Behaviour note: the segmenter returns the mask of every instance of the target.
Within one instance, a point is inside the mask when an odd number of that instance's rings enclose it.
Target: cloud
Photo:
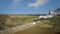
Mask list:
[[[37,1],[33,3],[29,3],[28,6],[33,7],[37,7],[42,5],[48,3],[49,0],[35,0]]]
[[[15,5],[20,4],[18,3],[22,0],[13,0],[13,3],[11,4]]]
[[[13,4],[12,2],[14,8],[18,5],[20,4],[18,3],[22,0],[13,0]]]
[[[22,0],[13,0],[14,3],[21,1]]]
[[[23,0],[11,0],[12,3],[9,5],[7,7],[5,11],[12,11],[12,13],[17,10],[15,9],[21,4],[19,3]]]

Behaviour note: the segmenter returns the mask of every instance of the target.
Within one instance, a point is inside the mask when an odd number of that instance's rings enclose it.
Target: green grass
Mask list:
[[[5,24],[6,27],[11,27],[24,24],[27,23],[28,23],[32,22],[38,18],[38,16],[19,16],[21,17],[16,16],[14,17],[10,17],[6,19]]]
[[[8,15],[8,17],[6,17],[6,18],[3,26],[1,23],[0,30],[9,28],[22,25],[23,24],[32,22],[38,18],[38,16],[16,16],[12,17]],[[2,21],[4,20],[0,18]],[[2,26],[2,27],[1,28],[1,26]]]
[[[44,34],[45,32],[46,31],[46,33],[49,31],[51,30],[46,30],[48,31],[44,30],[45,29],[53,29],[53,23],[56,22],[58,23],[56,24],[60,24],[60,17],[57,16],[57,17],[51,19],[45,20],[41,20],[41,22],[35,26],[29,29],[21,31],[16,33],[17,34],[17,33],[20,34],[22,33],[23,34],[25,33],[26,30],[26,33],[29,34],[33,33],[34,34],[38,34],[36,33],[41,34],[41,33]],[[12,17],[7,18],[5,22],[5,27],[8,28],[13,27],[19,25],[25,24],[27,22],[28,23],[33,22],[33,21],[38,19],[38,16],[19,16],[21,17],[16,16],[12,18]],[[56,26],[55,31],[60,32],[60,27]],[[41,28],[44,28],[43,31]],[[53,31],[54,30],[52,30],[52,31]],[[28,32],[29,33],[27,33],[27,32]],[[24,33],[23,33],[23,32],[24,32]]]
[[[54,28],[56,32],[60,32],[60,16],[56,16],[51,19],[49,19],[49,20],[54,27],[54,23],[55,24],[55,28]]]
[[[33,27],[25,30],[19,31],[13,34],[57,34],[55,33],[60,31],[60,27],[56,26],[55,31],[53,28],[53,24],[52,26],[53,21],[52,23],[49,19],[47,20],[41,20],[41,22]]]
[[[54,26],[50,25],[50,21],[48,20],[42,20],[38,25],[39,27],[46,28],[54,28],[52,27]]]
[[[31,28],[25,30],[19,31],[13,34],[56,34],[56,32],[60,32],[60,27],[56,26],[54,30],[53,27],[53,23],[55,19],[57,23],[58,21],[60,24],[60,18],[59,20],[60,17],[56,17],[53,19],[54,18],[46,20],[41,20],[41,22],[35,26]],[[49,21],[52,20],[53,20],[53,22]]]
[[[52,26],[45,23],[49,23],[49,21],[47,20],[42,20],[40,23],[30,28],[20,31],[19,31],[15,33],[12,34],[54,34],[56,33],[52,30],[47,28],[52,28]]]

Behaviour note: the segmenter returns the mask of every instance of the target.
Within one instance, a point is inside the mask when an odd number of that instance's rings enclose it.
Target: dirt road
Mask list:
[[[35,22],[27,23],[20,26],[15,27],[8,29],[0,31],[0,34],[11,34],[22,30],[27,29],[32,27],[41,21],[37,21]]]
[[[36,25],[30,28],[26,29],[13,33],[14,34],[56,34],[56,32],[50,29],[42,28],[41,28],[37,26],[39,24],[36,24]]]

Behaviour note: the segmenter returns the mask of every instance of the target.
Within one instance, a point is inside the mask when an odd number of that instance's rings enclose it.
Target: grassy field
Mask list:
[[[16,15],[13,15],[13,16],[12,15],[0,15],[0,19],[1,21],[0,22],[1,22],[1,25],[0,25],[0,30],[2,30],[2,29],[7,29],[12,27],[19,26],[26,23],[30,23],[30,22],[33,22],[34,20],[38,19],[38,16],[27,16],[27,15],[26,16],[22,16],[22,15],[20,16],[20,15],[18,15],[16,16]],[[4,22],[1,22],[1,21],[4,21]],[[5,19],[6,16],[6,19]],[[2,17],[2,16],[4,16]],[[2,27],[1,27],[2,26]]]
[[[28,23],[32,22],[38,18],[38,16],[15,16],[11,17],[10,15],[10,17],[6,19],[5,24],[6,27],[11,27],[24,24],[27,23]]]
[[[56,34],[56,32],[51,29],[48,28],[53,28],[51,27],[53,26],[46,24],[50,22],[46,20],[45,20],[43,21],[42,21],[38,24],[31,28],[25,30],[19,31],[15,33],[12,34]]]
[[[23,30],[12,34],[56,34],[56,32],[60,32],[60,27],[58,26],[55,27],[55,29],[53,29],[53,25],[55,22],[59,22],[56,24],[60,24],[60,17],[56,17],[53,19],[54,18],[46,20],[41,20],[41,22],[33,27],[25,30]],[[6,19],[5,23],[5,27],[8,28],[12,27],[19,26],[23,24],[33,22],[33,21],[38,19],[38,16],[8,16],[10,17]]]
[[[53,28],[53,26],[49,24],[52,23],[48,20],[42,20],[37,26],[41,27],[42,28],[49,28],[47,29],[52,28]]]
[[[56,32],[60,32],[60,27],[59,26],[55,26],[55,30],[53,27],[54,26],[52,21],[51,23],[50,19],[49,18],[48,20],[41,20],[41,22],[33,27],[28,29],[24,30],[14,33],[15,34],[59,34]],[[55,22],[58,21],[59,21],[60,24],[59,18],[60,18],[60,17],[54,17],[56,18],[54,19],[51,19],[52,20]],[[57,20],[55,21],[54,20]]]

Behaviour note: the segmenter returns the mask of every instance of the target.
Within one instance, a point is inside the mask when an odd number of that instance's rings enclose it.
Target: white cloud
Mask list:
[[[14,9],[19,5],[21,4],[19,2],[22,0],[13,0],[13,3],[10,5],[14,6],[11,8]]]
[[[37,7],[42,5],[48,3],[49,0],[35,0],[37,1],[33,3],[29,3],[28,6],[33,7]]]
[[[13,0],[14,3],[21,1],[22,0]]]
[[[11,10],[9,11],[15,11],[17,6],[21,4],[19,2],[23,1],[21,0],[10,0],[13,2],[8,6],[7,7],[5,11]]]

